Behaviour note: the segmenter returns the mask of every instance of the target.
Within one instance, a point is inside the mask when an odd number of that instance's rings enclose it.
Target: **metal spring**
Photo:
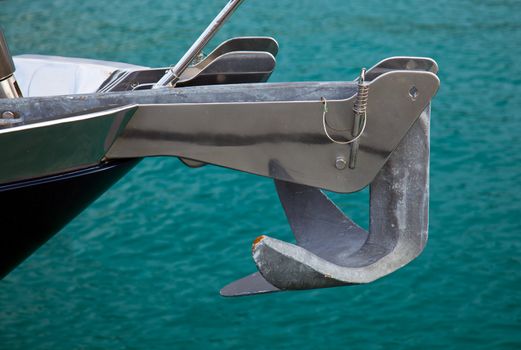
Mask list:
[[[369,85],[365,83],[365,77],[366,69],[364,68],[361,72],[358,82],[358,90],[356,100],[353,109],[356,115],[360,118],[365,118],[367,113],[367,108],[369,93]],[[353,135],[356,136],[358,135]]]
[[[365,131],[367,124],[367,120],[366,116],[369,91],[369,86],[365,82],[365,68],[363,68],[358,83],[358,92],[353,109],[355,114],[353,129],[352,133],[353,139],[346,141],[335,140],[329,133],[327,129],[326,115],[328,112],[327,100],[322,96],[321,101],[324,105],[322,122],[323,122],[323,129],[327,137],[333,142],[337,144],[344,145],[353,144],[357,149],[358,145],[357,142]],[[361,131],[360,128],[361,120],[363,120]]]
[[[357,140],[363,134],[367,125],[367,108],[369,93],[369,85],[365,81],[366,68],[363,68],[360,75],[358,82],[358,88],[357,97],[353,109],[355,116],[353,124],[353,135]],[[353,142],[351,149],[351,153],[349,163],[349,168],[354,169],[356,168],[357,159],[359,148],[359,142]],[[360,131],[360,124],[363,119],[363,125]]]

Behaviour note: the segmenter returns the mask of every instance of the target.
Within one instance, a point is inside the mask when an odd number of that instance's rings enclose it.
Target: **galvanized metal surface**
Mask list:
[[[23,117],[23,122],[17,125],[31,125],[52,120],[58,120],[75,116],[79,116],[97,111],[131,105],[202,103],[233,103],[269,101],[317,101],[323,96],[330,100],[344,99],[352,97],[356,92],[356,86],[350,82],[312,82],[310,83],[293,83],[221,85],[190,87],[186,88],[131,91],[97,94],[77,94],[62,96],[40,97],[31,97],[20,99],[0,99],[0,111],[11,110]]]
[[[227,286],[220,291],[223,296],[240,296],[288,290],[313,289],[371,282],[387,275],[404,266],[418,256],[425,247],[428,237],[429,175],[429,129],[430,111],[428,107],[405,137],[371,185],[370,210],[370,230],[366,232],[347,217],[318,189],[291,183],[276,181],[276,186],[287,217],[296,239],[296,245],[265,236],[260,237],[254,242],[252,254],[259,271]]]

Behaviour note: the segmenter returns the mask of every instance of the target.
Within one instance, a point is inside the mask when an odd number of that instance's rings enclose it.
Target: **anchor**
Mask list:
[[[360,227],[341,211],[320,189],[284,181],[274,180],[276,189],[292,231],[296,239],[296,245],[266,236],[260,236],[253,242],[252,253],[258,272],[231,283],[221,290],[221,295],[228,297],[252,295],[285,291],[325,288],[369,283],[386,276],[409,263],[421,254],[427,242],[428,236],[429,202],[430,110],[429,103],[370,185],[370,225],[369,232]],[[374,77],[392,68],[420,67],[435,74],[439,69],[434,61],[426,59],[414,59],[402,57],[382,61],[370,70],[367,76]],[[410,93],[412,99],[417,92],[414,88]],[[278,172],[279,165],[273,164]]]
[[[283,291],[312,289],[369,283],[385,276],[408,264],[422,252],[428,240],[429,175],[429,109],[425,109],[370,186],[370,228],[368,233],[348,217],[320,190],[313,187],[275,180],[275,185],[292,231],[296,239],[296,245],[262,235],[253,242],[252,256],[259,271],[228,285],[221,290],[222,296],[242,296]]]

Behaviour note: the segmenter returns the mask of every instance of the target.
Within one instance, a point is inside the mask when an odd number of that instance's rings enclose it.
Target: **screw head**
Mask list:
[[[344,170],[347,166],[347,162],[345,158],[343,157],[337,157],[335,164],[336,168],[339,170]]]
[[[417,98],[419,94],[419,91],[416,86],[412,86],[410,90],[409,91],[409,95],[412,101],[416,101]]]
[[[1,116],[3,120],[4,119],[15,119],[16,117],[15,113],[11,111],[4,111]]]

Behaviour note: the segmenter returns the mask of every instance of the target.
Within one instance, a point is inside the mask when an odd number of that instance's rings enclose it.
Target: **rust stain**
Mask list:
[[[252,251],[254,251],[259,243],[264,239],[267,237],[264,235],[262,235],[258,237],[254,240],[252,247]]]

